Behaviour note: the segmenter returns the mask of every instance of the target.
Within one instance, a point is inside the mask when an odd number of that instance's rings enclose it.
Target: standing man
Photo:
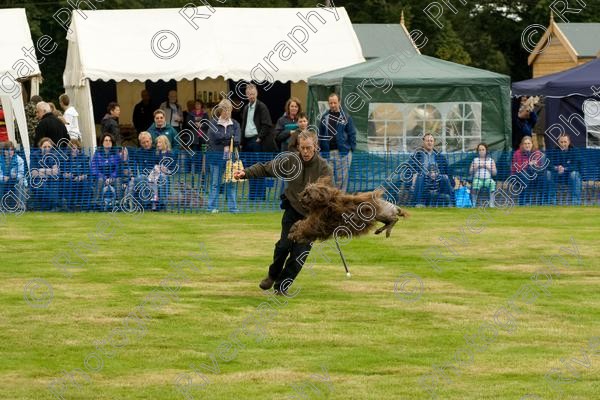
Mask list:
[[[181,125],[184,120],[183,115],[183,111],[181,107],[178,103],[177,94],[177,90],[170,90],[168,93],[168,100],[160,105],[160,109],[164,111],[165,115],[166,123],[174,128],[178,133],[181,129]],[[173,146],[175,144],[172,142]]]
[[[59,103],[64,112],[64,118],[66,122],[67,131],[71,139],[81,140],[81,134],[79,129],[78,120],[79,115],[74,106],[70,105],[70,97],[66,94],[62,94],[59,98]]]
[[[118,119],[120,115],[120,105],[116,102],[110,102],[107,107],[107,114],[102,118],[101,123],[101,135],[104,135],[104,133],[108,133],[112,135],[116,142],[116,146],[120,146],[122,141]],[[99,144],[102,145],[102,143]]]
[[[334,173],[336,186],[345,192],[347,189],[350,169],[352,158],[352,153],[356,147],[356,131],[352,119],[349,114],[345,113],[341,107],[339,96],[335,93],[331,93],[328,99],[329,110],[323,114],[319,127],[319,138],[321,151],[325,158],[328,158],[332,166]]]
[[[282,218],[282,229],[280,238],[275,247],[273,261],[269,269],[267,277],[260,282],[259,287],[265,291],[274,286],[275,294],[287,296],[287,290],[301,270],[311,248],[312,244],[294,242],[288,239],[289,230],[295,222],[305,218],[308,211],[300,204],[300,194],[309,183],[315,182],[321,177],[332,176],[331,168],[324,159],[319,156],[317,149],[317,136],[315,132],[309,131],[302,131],[298,137],[298,147],[299,153],[290,154],[266,163],[258,163],[245,170],[236,172],[235,177],[239,179],[262,177],[266,176],[283,178],[287,181],[287,185],[282,196],[282,207],[285,211]]]
[[[527,98],[523,96],[520,100],[518,107],[518,111],[513,116],[513,128],[512,139],[513,149],[517,151],[520,147],[520,144],[523,137],[528,136],[533,137],[533,130],[537,122],[538,117],[532,106],[527,104]]]
[[[37,126],[39,122],[37,115],[36,104],[44,100],[38,95],[33,95],[30,100],[25,106],[25,113],[27,124],[30,146],[34,147],[38,145],[35,142],[35,134]],[[20,144],[20,137],[17,137],[17,140]]]
[[[138,134],[142,132],[147,130],[154,121],[153,113],[155,109],[152,104],[151,98],[147,90],[142,90],[141,95],[141,101],[135,105],[133,112],[133,124]]]
[[[257,99],[257,89],[255,85],[251,83],[246,86],[246,95],[249,101],[248,105],[244,109],[242,115],[242,143],[243,151],[247,153],[270,152],[276,152],[273,126],[269,111],[267,107],[264,103]],[[259,180],[251,181],[249,185],[249,200],[254,201],[265,200],[265,183],[263,178]],[[247,160],[250,164],[259,160],[255,158]]]
[[[61,143],[61,139],[65,139],[62,143],[66,144],[70,139],[66,126],[53,114],[50,105],[46,102],[37,102],[36,108],[37,116],[39,122],[36,128],[33,146],[37,147],[42,138],[50,138],[54,144],[58,145]]]

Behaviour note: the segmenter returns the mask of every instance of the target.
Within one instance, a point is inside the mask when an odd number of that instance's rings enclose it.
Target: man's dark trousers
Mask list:
[[[281,237],[275,246],[273,262],[269,268],[269,276],[275,280],[274,290],[279,291],[281,283],[287,280],[284,289],[290,286],[290,282],[294,280],[301,270],[309,252],[311,249],[312,245],[308,243],[300,243],[292,241],[288,239],[289,230],[294,223],[304,218],[301,214],[296,211],[287,201],[284,201],[286,207],[282,219],[282,226]]]
[[[247,153],[244,160],[244,165],[251,165],[258,162],[268,162],[267,158],[263,156],[261,143],[257,143],[258,136],[256,136],[245,140],[244,152]],[[249,180],[249,190],[248,197],[250,201],[265,201],[265,186],[266,188],[265,178],[262,177]]]

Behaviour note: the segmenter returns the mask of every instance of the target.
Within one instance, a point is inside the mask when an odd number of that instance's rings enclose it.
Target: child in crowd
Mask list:
[[[148,177],[149,185],[153,191],[152,206],[152,211],[155,211],[166,208],[166,203],[169,191],[168,186],[168,176],[174,173],[172,165],[175,162],[172,157],[171,146],[169,139],[166,135],[161,135],[156,140],[156,164]]]
[[[496,182],[491,178],[497,174],[497,170],[495,162],[488,154],[488,145],[485,143],[479,143],[477,147],[478,156],[472,161],[469,172],[473,177],[473,181],[471,194],[473,206],[477,204],[477,199],[480,189],[489,189],[490,195],[490,207],[494,207],[494,193],[496,189]]]
[[[289,143],[288,147],[288,151],[293,152],[298,151],[297,146],[297,142],[298,134],[308,129],[309,122],[307,114],[301,111],[298,115],[297,125],[298,125],[297,129],[291,131]]]
[[[23,158],[15,153],[15,147],[12,141],[0,142],[0,200],[8,193],[12,191],[14,195],[4,200],[11,209],[18,210],[25,210],[25,192],[27,185],[27,181],[25,178],[25,164]],[[13,204],[9,201],[18,201],[18,204]]]

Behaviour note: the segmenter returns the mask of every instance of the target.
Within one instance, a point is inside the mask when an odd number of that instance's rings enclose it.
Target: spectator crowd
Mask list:
[[[219,212],[226,203],[228,212],[239,213],[237,183],[222,179],[230,161],[240,159],[247,165],[266,160],[263,153],[295,152],[298,134],[308,129],[318,129],[319,151],[332,167],[334,185],[347,192],[356,144],[356,130],[351,116],[345,111],[338,94],[332,92],[328,99],[328,108],[312,126],[298,98],[292,97],[285,102],[282,115],[273,123],[269,109],[259,98],[256,86],[250,83],[245,86],[247,102],[236,121],[234,104],[223,98],[214,109],[208,110],[200,99],[188,101],[184,110],[179,104],[176,90],[170,91],[166,100],[156,107],[147,90],[141,91],[141,100],[133,109],[133,123],[137,137],[135,145],[125,144],[119,121],[121,110],[119,103],[110,102],[100,124],[96,153],[89,155],[83,147],[77,111],[66,94],[59,96],[59,109],[35,95],[25,106],[29,139],[32,146],[29,174],[25,162],[5,133],[6,129],[0,114],[0,196],[12,191],[15,195],[3,200],[3,208],[11,207],[8,201],[39,210],[112,210],[119,202],[128,201],[150,210],[166,210],[175,173],[198,174],[207,182],[206,208],[213,213]],[[430,133],[424,133],[422,146],[411,155],[407,163],[412,172],[410,178],[391,184],[409,193],[409,204],[416,207],[433,206],[476,206],[484,194],[493,208],[495,202],[498,168],[485,143],[479,143],[465,173],[455,174],[447,156],[436,150],[435,137]],[[518,140],[510,165],[510,178],[524,183],[524,189],[518,193],[518,205],[557,204],[557,190],[561,187],[568,188],[570,204],[581,205],[583,162],[579,151],[572,147],[570,137],[565,132],[558,138],[558,150],[544,153],[536,149],[531,136],[537,117],[530,102],[524,98],[513,120],[513,141]],[[265,201],[268,183],[264,177],[248,181],[247,201],[257,205]]]

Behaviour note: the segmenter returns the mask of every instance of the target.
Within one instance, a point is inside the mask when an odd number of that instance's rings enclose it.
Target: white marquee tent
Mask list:
[[[29,162],[30,147],[22,93],[22,86],[18,79],[35,77],[32,81],[32,94],[37,94],[38,78],[41,74],[37,60],[33,60],[34,56],[26,56],[22,49],[34,49],[26,14],[24,9],[0,9],[0,51],[1,55],[0,60],[0,98],[4,112],[10,141],[15,141],[15,119],[17,122],[23,147],[27,159]]]
[[[186,80],[222,77],[234,80],[255,80],[268,88],[267,82],[306,81],[310,76],[364,61],[360,44],[347,14],[344,8],[214,8],[205,6],[196,8],[174,9],[107,10],[85,11],[85,17],[73,11],[68,37],[69,42],[66,66],[63,78],[66,91],[72,98],[80,114],[79,123],[84,136],[83,143],[86,147],[95,147],[95,129],[89,81],[100,80],[131,81]]]

